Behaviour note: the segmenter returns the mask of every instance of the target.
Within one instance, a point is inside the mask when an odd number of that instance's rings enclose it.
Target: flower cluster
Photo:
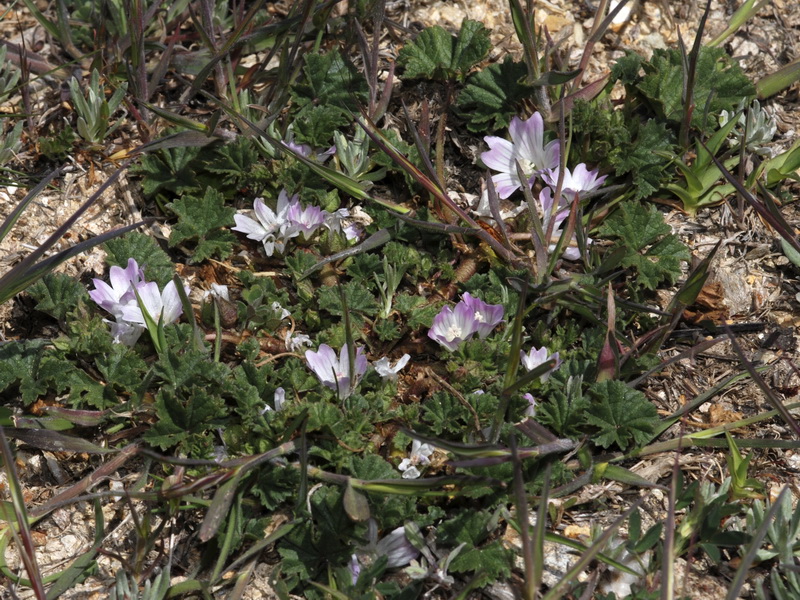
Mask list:
[[[607,177],[598,175],[597,170],[590,170],[581,162],[573,170],[564,169],[559,206],[553,209],[554,195],[560,175],[559,161],[560,155],[558,139],[544,144],[544,124],[541,115],[537,112],[525,122],[514,116],[509,129],[512,141],[490,135],[484,138],[490,150],[481,154],[481,159],[488,168],[500,172],[492,176],[492,180],[500,198],[507,198],[523,185],[530,187],[540,177],[546,186],[538,193],[544,231],[548,229],[552,220],[552,239],[557,240],[561,234],[561,225],[568,216],[570,206],[578,195],[599,189]],[[564,257],[570,260],[579,258],[578,249],[571,244],[564,250]],[[520,165],[526,180],[521,181],[516,167]],[[479,213],[489,200],[482,199],[478,206]],[[521,207],[509,213],[515,216],[521,211]],[[551,244],[550,251],[554,250],[556,244]]]
[[[309,367],[324,386],[336,391],[339,398],[343,400],[347,398],[357,386],[367,369],[368,363],[361,347],[356,346],[355,359],[355,364],[353,372],[354,380],[350,382],[350,373],[349,352],[347,344],[343,345],[338,358],[334,349],[326,344],[321,344],[317,352],[309,350],[304,353]],[[374,362],[373,366],[380,377],[386,380],[392,381],[397,379],[399,371],[404,368],[410,359],[410,355],[404,354],[392,367],[388,358],[384,357]]]
[[[430,457],[433,453],[435,449],[432,445],[426,443],[422,443],[417,440],[413,440],[411,452],[409,457],[403,459],[397,468],[403,473],[402,477],[405,479],[414,479],[419,477],[421,473],[417,465],[425,466],[430,464]]]
[[[453,308],[446,305],[434,319],[432,326],[428,333],[429,337],[450,351],[455,351],[461,343],[469,339],[476,333],[482,339],[486,338],[493,329],[503,320],[504,312],[502,305],[490,305],[477,298],[473,297],[468,293],[464,293],[460,302]]]
[[[276,251],[283,252],[289,239],[298,238],[304,242],[310,240],[320,227],[325,227],[332,231],[342,231],[348,240],[358,239],[360,233],[356,225],[342,226],[342,220],[350,216],[346,208],[331,213],[315,206],[303,206],[297,194],[290,198],[284,189],[279,194],[275,210],[269,208],[261,197],[254,200],[254,211],[255,219],[242,214],[234,215],[236,226],[231,229],[246,234],[246,238],[263,243],[266,256],[272,256]]]
[[[163,290],[159,290],[157,283],[145,281],[143,271],[134,259],[130,257],[126,268],[111,266],[109,274],[110,284],[100,279],[93,279],[94,289],[88,292],[91,299],[115,318],[112,323],[112,332],[115,342],[133,346],[146,327],[147,323],[142,308],[153,322],[167,324],[177,321],[183,310],[179,294],[174,282],[170,281]]]

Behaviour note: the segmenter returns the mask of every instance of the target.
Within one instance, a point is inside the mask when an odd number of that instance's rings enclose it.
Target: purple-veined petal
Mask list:
[[[238,231],[245,234],[248,239],[258,241],[262,241],[270,234],[261,224],[250,218],[244,215],[238,214],[234,214],[235,227],[230,228],[234,231]]]
[[[508,198],[512,194],[521,187],[521,183],[515,171],[514,173],[499,173],[492,176],[492,180],[499,198],[504,199]]]
[[[170,280],[167,284],[161,294],[162,311],[160,315],[163,319],[164,324],[172,323],[178,320],[183,311],[182,303],[174,281]]]
[[[490,305],[477,298],[473,297],[467,292],[462,297],[461,303],[465,305],[472,314],[473,322],[473,330],[483,339],[487,337],[496,326],[503,320],[504,310],[502,305]]]
[[[515,156],[513,144],[506,139],[494,136],[485,136],[484,140],[490,148],[490,150],[482,153],[480,159],[489,168],[497,171],[510,173],[513,172]]]

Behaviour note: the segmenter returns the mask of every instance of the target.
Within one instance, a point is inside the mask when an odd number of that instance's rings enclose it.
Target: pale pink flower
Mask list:
[[[537,403],[532,394],[528,393],[523,394],[523,398],[527,400],[529,404],[524,412],[524,416],[532,418],[536,416],[536,411]]]
[[[289,149],[306,158],[311,158],[322,164],[336,152],[336,147],[332,146],[326,150],[316,150],[307,144],[299,144],[295,142],[291,134],[290,138],[284,141],[285,146]]]
[[[338,359],[334,350],[326,344],[322,344],[317,352],[309,350],[304,353],[309,367],[324,386],[337,391],[338,397],[343,400],[350,396],[367,369],[368,364],[362,348],[356,346],[354,379],[351,383],[350,377],[348,347],[346,343],[342,348]]]
[[[555,214],[552,214],[553,198],[553,191],[547,186],[540,191],[539,200],[542,207],[542,226],[544,231],[547,230],[551,217],[553,220],[553,228],[551,234],[551,243],[547,248],[551,252],[555,250],[557,241],[559,240],[562,234],[562,230],[561,226],[569,215],[570,211],[568,207],[563,209],[559,208]],[[580,259],[580,251],[577,245],[575,234],[572,238],[565,246],[563,252],[563,258],[574,261]],[[593,243],[592,239],[587,237],[586,240],[587,245]],[[564,197],[562,194],[562,200],[561,205],[564,206]]]
[[[470,338],[476,333],[483,339],[503,320],[503,305],[490,305],[477,298],[473,297],[467,291],[453,309],[446,305],[434,319],[432,326],[428,333],[429,337],[452,352],[456,350],[459,345]]]
[[[540,376],[540,382],[546,382],[550,374],[560,366],[562,362],[558,352],[550,354],[547,348],[543,347],[538,349],[534,347],[526,355],[524,351],[520,351],[521,362],[527,371],[531,371],[551,359],[556,359],[556,365],[551,370]]]
[[[289,224],[284,235],[286,238],[301,235],[303,239],[309,239],[317,229],[325,224],[326,218],[330,213],[315,206],[310,205],[304,208],[298,200],[290,205],[286,215],[287,220]]]
[[[99,306],[113,315],[115,320],[109,321],[114,342],[130,346],[134,345],[144,330],[146,325],[137,294],[145,308],[156,323],[162,318],[164,325],[176,321],[182,313],[183,308],[174,282],[170,281],[161,293],[156,282],[145,282],[143,271],[131,257],[125,270],[117,266],[112,266],[109,272],[110,285],[99,279],[93,279],[95,289],[89,291],[89,295]]]
[[[124,306],[121,315],[124,320],[132,324],[147,325],[142,310],[142,306],[152,320],[156,323],[162,322],[168,324],[177,321],[183,312],[183,307],[175,282],[170,280],[161,292],[156,282],[143,282],[137,285],[135,289],[141,301],[141,306],[137,303]]]
[[[546,169],[557,167],[560,153],[558,141],[554,140],[546,144],[544,142],[544,123],[540,114],[536,111],[529,120],[523,121],[517,117],[513,118],[509,128],[512,141],[493,136],[486,136],[483,140],[491,147],[489,151],[482,153],[481,159],[487,167],[499,173],[491,177],[500,198],[505,199],[524,184],[529,185],[536,176]],[[518,160],[523,172],[528,179],[522,183],[518,177],[516,164]]]
[[[475,332],[476,322],[473,309],[460,302],[453,308],[446,306],[435,316],[428,336],[451,352],[455,351],[459,345],[471,337]]]
[[[584,163],[579,163],[572,172],[566,167],[562,187],[562,194],[573,196],[575,194],[579,194],[593,191],[599,188],[604,182],[607,177],[606,175],[598,177],[598,169],[589,171]],[[546,184],[556,190],[559,176],[560,168],[557,166],[547,170],[542,173],[542,177]]]
[[[129,258],[126,269],[116,266],[112,266],[109,271],[109,277],[110,285],[104,281],[97,278],[93,279],[95,289],[89,291],[90,298],[102,308],[113,315],[120,314],[122,306],[136,302],[134,286],[144,280],[144,273],[133,258]]]
[[[475,322],[473,326],[474,331],[478,334],[481,339],[485,339],[498,324],[503,321],[504,310],[502,305],[490,305],[474,297],[467,292],[463,294],[461,302],[463,303],[472,311]]]

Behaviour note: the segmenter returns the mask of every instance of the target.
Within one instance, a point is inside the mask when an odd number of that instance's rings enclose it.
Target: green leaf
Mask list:
[[[226,186],[238,186],[251,179],[255,170],[259,169],[259,155],[253,140],[240,135],[233,143],[226,144],[215,148],[212,156],[208,159],[203,161],[203,167],[211,173],[223,176],[223,181]]]
[[[305,77],[303,81],[292,87],[291,94],[293,99],[301,108],[308,105],[323,106],[332,106],[357,112],[357,103],[367,101],[367,91],[366,82],[349,60],[344,59],[338,49],[325,54],[307,53],[303,70]]]
[[[507,127],[525,99],[530,97],[534,88],[522,83],[527,74],[527,69],[523,62],[514,62],[510,56],[506,56],[502,63],[495,63],[480,71],[469,76],[464,89],[459,93],[456,105],[456,112],[466,120],[468,129],[474,133],[482,133]]]
[[[236,238],[229,230],[221,228],[233,226],[235,209],[224,205],[225,201],[223,195],[212,187],[208,187],[203,197],[197,197],[187,194],[166,206],[178,216],[178,222],[170,233],[169,244],[173,247],[188,240],[198,242],[195,251],[190,258],[190,263],[198,263],[213,256],[224,258],[230,254]]]
[[[559,391],[553,391],[545,401],[541,402],[537,408],[537,421],[549,427],[559,436],[575,436],[579,434],[579,427],[583,419],[583,413],[589,403],[582,395],[572,401],[563,393]]]
[[[449,68],[464,75],[476,64],[486,58],[492,46],[488,31],[481,22],[465,19],[462,23],[461,28],[456,39]]]
[[[60,321],[64,320],[67,313],[75,309],[81,301],[88,299],[88,295],[83,285],[74,278],[62,273],[49,273],[26,290],[37,302],[36,309],[49,315]]]
[[[681,275],[680,266],[681,261],[688,261],[690,257],[688,249],[672,234],[669,226],[664,222],[662,214],[652,205],[646,206],[636,201],[621,203],[618,210],[607,219],[600,228],[601,235],[618,238],[616,246],[627,249],[621,264],[626,267],[634,267],[639,275],[634,284],[653,291],[660,282],[666,279],[673,283]]]
[[[361,313],[368,316],[373,316],[377,313],[379,306],[374,297],[364,286],[356,282],[349,282],[343,286],[348,311]],[[343,312],[339,290],[335,287],[324,287],[318,290],[318,297],[319,308],[325,310],[334,315],[342,316]]]
[[[665,167],[668,162],[658,152],[672,153],[675,138],[663,123],[650,119],[645,124],[638,127],[638,134],[630,145],[622,143],[616,144],[609,158],[611,163],[616,169],[617,176],[631,173],[635,200],[649,197],[659,189],[666,178]]]
[[[586,422],[599,430],[593,438],[594,442],[607,449],[615,443],[624,451],[631,443],[642,444],[649,440],[658,418],[656,409],[641,392],[630,388],[619,380],[608,380],[594,385],[589,389],[594,401],[586,411]]]
[[[407,325],[412,329],[417,329],[421,327],[430,328],[436,315],[440,312],[441,306],[430,304],[413,309],[409,313],[407,319]]]
[[[296,142],[309,144],[313,147],[319,148],[330,144],[334,131],[352,124],[352,117],[350,112],[336,105],[316,105],[308,104],[300,109],[295,115],[294,122],[294,130]]]
[[[693,101],[695,106],[692,116],[691,126],[708,135],[717,128],[717,117],[722,110],[733,111],[743,98],[749,99],[755,96],[756,89],[737,64],[733,62],[723,49],[702,46],[698,57]],[[656,49],[650,61],[641,64],[646,74],[637,87],[651,102],[659,116],[675,123],[679,123],[683,117],[684,107],[683,93],[684,87],[684,69],[681,55],[678,50]]]
[[[114,344],[108,352],[97,356],[95,363],[99,372],[103,375],[107,386],[121,391],[134,392],[141,384],[148,367],[147,363],[133,350],[122,344]]]
[[[423,412],[423,421],[429,426],[432,433],[438,435],[445,431],[463,430],[467,423],[471,422],[471,415],[467,414],[466,410],[455,398],[450,395],[445,393],[437,392],[424,403]]]
[[[642,67],[643,59],[639,54],[628,49],[624,56],[618,59],[611,69],[609,81],[612,83],[618,80],[626,86],[632,85],[637,83],[641,80],[641,76],[640,72]]]
[[[199,155],[203,148],[195,146],[182,146],[161,150],[155,153],[146,154],[142,159],[140,166],[132,168],[131,172],[142,175],[142,190],[146,197],[150,197],[162,191],[168,191],[177,196],[200,189],[201,185],[196,174],[196,165],[192,164]]]
[[[107,264],[114,266],[127,267],[128,259],[133,257],[140,267],[144,268],[145,276],[148,281],[156,281],[162,289],[172,278],[175,270],[174,265],[168,255],[160,247],[152,237],[138,232],[132,232],[122,237],[111,240],[105,244],[105,248],[108,253]]]
[[[453,36],[440,26],[427,27],[411,43],[407,43],[401,50],[398,56],[398,63],[405,67],[405,77],[409,79],[421,78],[438,79],[448,79],[463,78],[472,67],[486,57],[491,47],[488,31],[480,22],[464,19],[457,37]]]
[[[227,412],[222,398],[215,394],[209,393],[205,386],[193,386],[184,394],[177,394],[169,388],[162,388],[156,396],[156,413],[159,420],[143,435],[146,441],[165,450],[170,447],[187,442],[192,437],[201,437],[208,432],[222,425]],[[205,446],[211,446],[210,441],[193,439],[192,443],[200,443]]]
[[[443,522],[439,527],[437,533],[437,540],[442,544],[448,546],[456,546],[462,542],[471,547],[475,547],[481,544],[491,532],[489,528],[492,520],[492,514],[482,511],[461,511],[451,518]]]
[[[73,364],[51,349],[47,348],[46,343],[32,340],[24,342],[10,342],[0,346],[0,392],[18,384],[22,401],[26,405],[32,404],[36,399],[50,391],[60,393],[67,389],[70,374],[76,370]]]
[[[482,548],[466,548],[455,557],[449,566],[449,571],[455,573],[476,572],[480,581],[487,582],[507,578],[510,574],[515,552],[502,546],[501,541],[497,540]]]

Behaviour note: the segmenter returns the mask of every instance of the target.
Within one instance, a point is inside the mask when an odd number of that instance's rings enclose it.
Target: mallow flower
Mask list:
[[[468,292],[464,292],[461,302],[465,304],[473,313],[474,322],[473,329],[478,334],[481,339],[485,339],[498,324],[503,320],[504,310],[502,305],[491,305],[484,302],[478,298],[473,297]]]
[[[598,169],[588,170],[584,163],[580,163],[571,171],[566,167],[562,184],[562,194],[572,196],[593,191],[599,188],[604,182],[607,177],[606,175],[598,177]],[[560,168],[556,166],[542,172],[542,178],[546,184],[555,190],[558,183]]]
[[[552,208],[554,200],[552,190],[548,187],[544,187],[539,194],[539,200],[543,214],[542,218],[543,230],[547,232],[551,217],[553,220],[553,228],[551,234],[551,240],[559,241],[562,234],[561,226],[569,215],[570,211],[569,207],[563,208],[559,207],[554,216],[552,213]],[[565,247],[563,251],[563,256],[568,260],[578,260],[580,257],[580,251],[575,240],[575,234]],[[550,252],[554,251],[556,247],[557,243],[552,243],[547,247]],[[587,245],[593,243],[592,239],[587,237],[586,240]],[[562,194],[562,201],[561,206],[564,206],[564,197]]]
[[[558,139],[544,144],[544,123],[541,114],[536,111],[528,120],[524,121],[515,116],[512,120],[509,129],[512,141],[493,136],[487,136],[483,138],[491,150],[481,154],[481,159],[487,167],[500,173],[493,175],[492,180],[500,198],[505,199],[523,185],[530,185],[537,175],[546,169],[558,167],[560,153]],[[524,182],[519,179],[516,164],[518,160],[523,172],[528,179]]]
[[[372,363],[375,370],[382,378],[391,381],[397,380],[399,371],[403,369],[410,359],[410,355],[406,353],[392,366],[387,356]]]
[[[294,237],[299,235],[305,240],[309,239],[317,229],[325,224],[327,217],[329,213],[315,206],[310,205],[303,208],[301,202],[297,201],[291,203],[286,214],[288,225],[284,234],[284,238]]]
[[[472,337],[475,332],[475,322],[474,311],[463,303],[459,303],[453,308],[446,306],[434,317],[432,326],[428,333],[429,337],[451,352],[455,351],[460,344]]]
[[[528,401],[528,406],[524,412],[525,417],[535,418],[536,414],[537,402],[533,396],[533,395],[529,393],[524,393],[523,398]]]
[[[90,298],[102,308],[113,315],[118,315],[121,311],[121,307],[127,304],[136,303],[136,299],[133,287],[145,279],[143,271],[138,265],[135,259],[129,258],[126,269],[116,266],[112,266],[109,271],[109,277],[110,285],[104,281],[97,278],[93,279],[95,289],[89,291]]]
[[[89,291],[90,298],[102,308],[114,316],[114,321],[110,322],[115,343],[121,343],[131,346],[135,343],[148,324],[142,312],[142,306],[155,323],[168,324],[178,320],[183,310],[179,294],[174,282],[170,281],[163,290],[159,290],[157,283],[144,281],[144,272],[131,257],[125,269],[113,265],[109,272],[110,285],[99,279],[93,279],[95,289]]]
[[[503,320],[503,305],[490,305],[466,292],[459,303],[453,308],[446,306],[435,316],[428,336],[451,352],[456,350],[461,343],[469,339],[476,333],[483,339]]]
[[[430,457],[435,449],[432,445],[426,443],[422,443],[417,440],[413,440],[411,452],[407,458],[404,458],[398,466],[398,469],[403,473],[402,477],[405,479],[413,479],[418,478],[421,474],[416,465],[426,465],[430,464]]]
[[[367,524],[367,545],[360,547],[357,554],[352,554],[348,567],[351,575],[353,586],[358,580],[362,565],[367,566],[379,558],[385,556],[387,560],[386,568],[398,568],[406,565],[419,556],[420,552],[411,544],[406,535],[404,525],[394,529],[379,540],[377,538],[377,523],[371,518]]]
[[[291,232],[288,214],[291,206],[299,202],[297,194],[290,199],[286,191],[282,190],[279,195],[276,208],[274,211],[264,203],[263,198],[256,198],[254,202],[254,213],[257,221],[243,214],[234,214],[236,226],[230,229],[246,234],[247,238],[262,243],[267,256],[272,256],[277,248],[280,253],[284,249],[287,239],[295,236],[300,232]]]
[[[524,351],[520,351],[521,362],[527,371],[531,371],[551,359],[555,359],[556,363],[554,367],[547,372],[540,376],[540,382],[546,382],[550,374],[560,366],[562,362],[557,351],[551,355],[547,348],[543,347],[538,349],[533,347],[527,355]]]
[[[177,321],[183,312],[183,308],[177,288],[174,281],[169,281],[162,291],[156,282],[143,282],[134,287],[141,301],[142,306],[137,302],[122,307],[122,317],[127,322],[145,326],[146,322],[142,307],[155,323],[161,322],[168,324]]]
[[[350,396],[367,369],[367,360],[362,348],[356,347],[354,371],[354,379],[351,383],[350,377],[348,348],[347,343],[343,345],[338,359],[334,350],[326,344],[322,344],[317,352],[306,350],[305,355],[309,367],[324,386],[337,391],[338,398],[343,400]]]

